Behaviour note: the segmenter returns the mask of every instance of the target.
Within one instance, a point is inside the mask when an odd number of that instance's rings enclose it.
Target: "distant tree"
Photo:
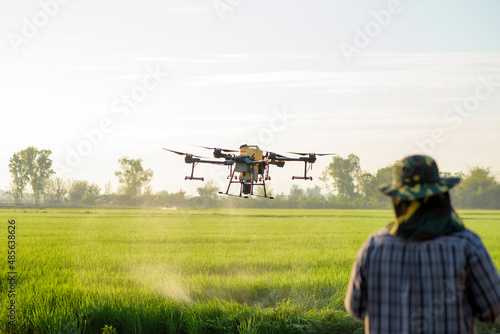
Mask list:
[[[72,180],[70,181],[69,192],[69,199],[72,203],[76,204],[81,203],[82,199],[83,199],[87,192],[88,185],[88,181],[76,180]]]
[[[146,185],[140,197],[140,202],[141,206],[146,206],[144,207],[151,206],[153,203],[155,198],[153,194],[153,187],[150,185]]]
[[[470,169],[469,173],[465,175],[462,181],[456,188],[456,193],[458,200],[458,204],[463,207],[472,208],[486,208],[487,205],[489,192],[493,190],[496,183],[495,177],[491,173],[491,169],[477,166]]]
[[[180,189],[177,193],[169,193],[165,190],[155,193],[155,197],[153,200],[152,204],[156,206],[169,207],[173,207],[185,205],[186,201],[186,193],[184,190]]]
[[[109,181],[105,183],[104,190],[104,195],[111,195],[112,193],[112,188],[111,181]]]
[[[292,201],[298,201],[303,198],[305,198],[305,193],[303,189],[301,188],[296,184],[295,184],[291,186],[288,196],[288,199]]]
[[[261,186],[258,186],[254,187],[254,194],[258,195],[259,196],[264,196],[264,188]],[[266,184],[266,193],[267,197],[274,197],[274,191],[270,185],[268,184]]]
[[[88,206],[91,205],[95,205],[96,203],[96,196],[91,192],[90,192],[86,194],[81,201],[81,203]]]
[[[6,200],[4,199],[9,200],[14,199],[12,195],[9,191],[6,191],[0,190],[0,198]]]
[[[219,190],[219,188],[215,183],[214,181],[207,181],[204,186],[196,189],[196,191],[201,198],[213,200],[217,199],[217,194]]]
[[[218,195],[219,188],[214,181],[207,181],[204,186],[195,189],[199,196],[192,199],[192,203],[196,206],[203,207],[211,207],[215,206],[218,200]]]
[[[378,196],[377,185],[377,178],[370,173],[361,173],[358,178],[358,188],[359,192],[364,198],[365,202],[369,202],[376,201]]]
[[[378,187],[381,185],[385,184],[390,183],[392,182],[393,176],[394,164],[383,167],[379,169],[378,169],[373,182],[373,186],[375,187],[375,197],[374,197],[376,201],[384,203],[389,203],[391,202],[387,200],[388,198],[379,191],[378,192]]]
[[[500,185],[498,184],[493,184],[495,185],[490,185],[483,193],[483,202],[484,208],[489,209],[493,209],[497,210],[500,209]]]
[[[382,168],[378,169],[376,174],[375,177],[375,181],[377,186],[388,183],[391,183],[392,181],[393,176],[394,164],[393,164]]]
[[[186,199],[186,191],[185,191],[181,189],[176,193],[171,194],[171,197],[172,203],[176,204],[176,205],[184,203]]]
[[[333,160],[323,172],[320,178],[323,182],[328,183],[331,178],[333,181],[333,187],[336,191],[339,197],[350,199],[356,198],[356,181],[361,171],[360,160],[356,155],[350,154],[346,159],[339,156],[333,157]]]
[[[146,185],[144,188],[143,195],[146,196],[151,196],[153,193],[153,187],[150,185]]]
[[[68,182],[63,179],[59,177],[48,179],[45,191],[45,195],[49,202],[56,203],[62,203],[65,197],[68,192]]]
[[[88,188],[87,193],[93,194],[96,198],[97,197],[100,195],[101,189],[98,185],[94,183],[90,183]]]
[[[77,204],[83,203],[84,204],[95,204],[95,199],[99,196],[100,192],[100,188],[95,183],[91,183],[85,180],[71,180],[69,188],[69,198],[72,203]]]
[[[321,192],[322,190],[320,186],[317,185],[313,188],[307,188],[306,191],[306,196],[310,198],[313,197],[317,197],[321,196]]]
[[[15,196],[21,200],[24,190],[23,185],[30,184],[32,189],[36,206],[39,204],[39,198],[44,194],[46,185],[51,176],[55,173],[52,168],[52,160],[48,157],[52,154],[50,150],[39,150],[34,147],[29,147],[19,152],[14,154],[10,160],[9,169],[13,177],[13,182],[12,184]]]
[[[153,172],[151,169],[145,170],[142,166],[142,159],[130,159],[127,157],[121,157],[119,161],[121,169],[120,171],[115,171],[115,176],[117,176],[121,185],[119,191],[121,193],[130,197],[132,201],[132,204],[135,204],[136,198],[141,195],[143,189],[151,180],[153,176]]]
[[[12,176],[12,180],[10,189],[10,193],[14,199],[16,204],[20,204],[22,201],[25,189],[29,181],[28,176],[26,171],[26,167],[19,153],[15,153],[9,160],[9,171]]]
[[[496,183],[495,177],[491,173],[491,168],[485,168],[477,166],[470,169],[469,174],[467,174],[461,183],[461,187],[465,190],[469,190],[475,192],[481,188],[485,188]]]

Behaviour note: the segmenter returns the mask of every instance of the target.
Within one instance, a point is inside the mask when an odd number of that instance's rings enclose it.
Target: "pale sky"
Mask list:
[[[414,152],[423,152],[435,157],[442,171],[466,171],[474,165],[490,167],[500,180],[500,5],[499,1],[429,0],[374,1],[248,0],[107,0],[30,0],[0,2],[0,109],[3,121],[0,157],[0,188],[5,190],[11,181],[7,163],[13,154],[29,146],[53,150],[52,158],[60,177],[88,180],[102,186],[111,180],[115,191],[118,184],[113,172],[119,169],[118,159],[124,156],[143,159],[143,166],[155,172],[152,183],[154,190],[176,191],[181,188],[191,193],[203,183],[183,180],[191,170],[182,157],[163,151],[162,147],[208,156],[212,153],[192,145],[238,149],[241,144],[258,144],[262,149],[284,154],[289,151],[337,153],[343,157],[351,153],[360,157],[362,169],[372,172]],[[301,174],[303,165],[289,163],[285,169],[271,168],[273,190],[287,193],[292,183],[291,176]],[[226,169],[200,164],[197,174],[224,186]],[[317,181],[295,183],[304,188],[320,185],[319,176],[331,158],[320,158],[310,173]]]

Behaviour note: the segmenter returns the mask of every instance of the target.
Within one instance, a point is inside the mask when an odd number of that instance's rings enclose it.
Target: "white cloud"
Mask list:
[[[463,54],[385,54],[367,55],[357,68],[347,67],[329,71],[322,70],[326,59],[322,57],[315,57],[321,64],[317,66],[317,70],[313,69],[301,70],[300,68],[311,68],[310,61],[315,56],[299,55],[284,56],[283,61],[292,59],[304,61],[303,66],[289,66],[291,70],[277,71],[243,71],[239,73],[216,74],[185,76],[177,79],[176,85],[183,86],[232,86],[237,85],[271,87],[289,87],[324,88],[334,94],[343,94],[356,93],[366,90],[398,90],[410,88],[428,89],[457,88],[475,84],[478,75],[493,75],[500,76],[500,54],[492,53],[484,54],[480,53],[474,54],[467,53]],[[220,62],[224,63],[257,62],[263,62],[270,59],[277,60],[282,56],[277,54],[264,57],[245,55],[229,55],[207,55],[186,60],[194,62]],[[223,67],[220,72],[228,72]]]

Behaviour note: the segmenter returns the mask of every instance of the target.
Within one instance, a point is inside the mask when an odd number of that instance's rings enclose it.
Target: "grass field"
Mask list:
[[[356,252],[371,232],[383,227],[393,218],[391,211],[297,210],[202,210],[198,211],[124,210],[11,210],[0,210],[4,223],[0,239],[6,250],[8,239],[8,220],[15,220],[15,269],[16,275],[15,298],[9,298],[9,266],[6,251],[4,259],[0,259],[2,274],[0,297],[1,308],[0,328],[3,333],[8,331],[8,305],[15,299],[16,333],[101,333],[106,325],[109,333],[255,333],[360,333],[363,325],[347,316],[343,307],[345,289]],[[500,211],[466,211],[459,213],[466,225],[481,236],[496,264],[500,268]],[[499,327],[480,325],[482,333],[500,332]]]

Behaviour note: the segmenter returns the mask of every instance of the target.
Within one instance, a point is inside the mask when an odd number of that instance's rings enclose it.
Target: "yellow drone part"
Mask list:
[[[262,160],[264,155],[262,150],[256,145],[242,145],[240,148],[240,155],[243,156],[250,156],[248,157],[254,156],[254,160]]]
[[[240,173],[239,179],[243,181],[248,181],[249,183],[252,179],[252,173],[253,175],[253,180],[258,180],[259,174],[259,164],[254,164],[250,165],[245,163],[236,163],[235,171]],[[243,156],[253,157],[253,160],[262,160],[264,155],[262,150],[256,145],[242,145],[240,148],[240,155]]]

